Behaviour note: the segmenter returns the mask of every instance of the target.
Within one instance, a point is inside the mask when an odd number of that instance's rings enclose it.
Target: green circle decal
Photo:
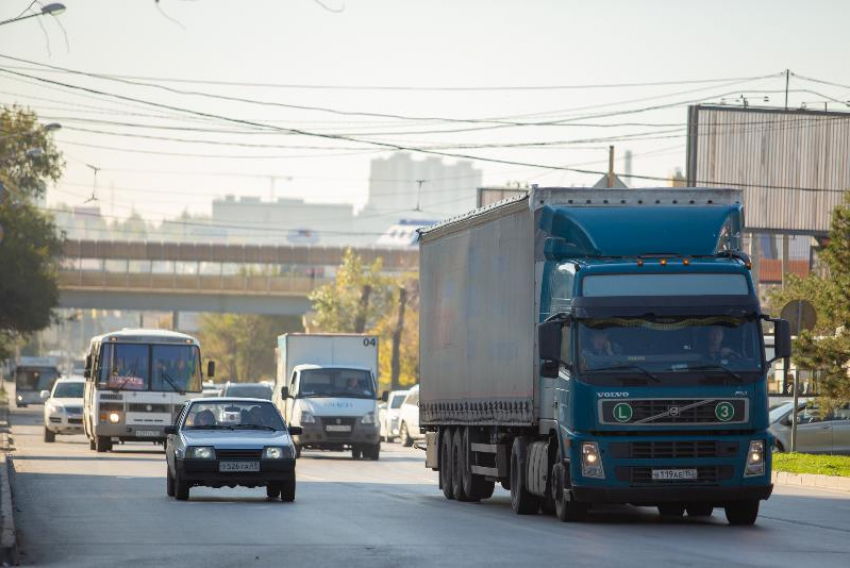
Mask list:
[[[723,422],[726,422],[730,420],[734,417],[735,411],[733,405],[730,403],[725,401],[717,404],[715,408],[715,414],[718,419]]]
[[[615,420],[622,423],[630,421],[633,415],[633,411],[631,406],[627,403],[619,403],[614,406],[613,411],[613,416]]]

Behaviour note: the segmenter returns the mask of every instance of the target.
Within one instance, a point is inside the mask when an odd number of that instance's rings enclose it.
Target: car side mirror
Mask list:
[[[791,341],[790,322],[783,319],[770,319],[774,324],[774,357],[767,362],[769,364],[777,360],[787,358],[791,356]]]
[[[388,402],[389,398],[389,392],[388,390],[384,390],[381,395],[380,400],[385,403]]]
[[[207,377],[212,379],[215,375],[215,362],[213,361],[208,361],[207,370]]]
[[[289,430],[289,434],[293,436],[299,436],[303,434],[303,430],[302,427],[298,426],[291,426],[287,429]]]
[[[41,400],[45,401],[50,398],[50,391],[48,390],[44,390],[40,391],[40,396]]]
[[[780,424],[784,426],[789,426],[789,428],[792,424],[790,416],[786,416],[780,420]]]
[[[289,390],[287,386],[283,386],[282,388],[281,386],[281,398],[285,400],[286,399],[290,398]]]
[[[167,435],[175,435],[177,432],[177,427],[173,425],[168,425],[164,427],[164,433]]]

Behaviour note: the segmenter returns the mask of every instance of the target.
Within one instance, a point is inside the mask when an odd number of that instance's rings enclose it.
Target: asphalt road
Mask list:
[[[152,445],[127,444],[106,455],[90,451],[84,436],[58,437],[54,445],[42,442],[41,406],[12,411],[15,475],[13,486],[23,565],[56,566],[176,566],[212,568],[229,566],[352,567],[481,567],[548,565],[611,567],[658,565],[724,568],[735,566],[850,566],[850,494],[780,487],[764,506],[756,527],[729,527],[720,510],[711,519],[662,521],[654,509],[623,506],[594,511],[587,524],[563,524],[548,516],[518,517],[511,511],[508,493],[498,488],[493,498],[478,505],[446,501],[436,486],[436,474],[423,467],[423,452],[386,443],[380,462],[354,461],[345,453],[304,452],[297,466],[298,486],[296,503],[267,502],[263,489],[192,489],[190,502],[178,502],[165,495],[165,456]]]

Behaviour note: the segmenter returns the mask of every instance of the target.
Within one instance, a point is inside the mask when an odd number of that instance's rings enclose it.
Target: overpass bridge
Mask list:
[[[247,313],[270,315],[302,315],[310,309],[308,294],[315,288],[333,280],[347,247],[330,247],[299,245],[212,244],[136,241],[66,240],[60,278],[60,307],[150,311]],[[370,247],[352,249],[368,263],[382,258],[384,272],[391,275],[419,270],[418,250]]]

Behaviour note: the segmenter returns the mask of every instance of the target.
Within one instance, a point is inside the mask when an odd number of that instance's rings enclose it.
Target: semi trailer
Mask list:
[[[754,524],[761,502],[771,495],[770,449],[764,331],[775,333],[774,358],[786,357],[791,349],[788,323],[763,314],[750,272],[750,260],[742,250],[743,209],[740,190],[709,188],[594,189],[534,187],[527,193],[420,231],[420,425],[426,436],[426,466],[439,472],[439,484],[446,498],[475,502],[492,496],[496,482],[510,490],[512,507],[518,515],[552,511],[563,521],[581,521],[596,503],[621,503],[657,507],[664,516],[708,516],[721,506],[730,524]]]

